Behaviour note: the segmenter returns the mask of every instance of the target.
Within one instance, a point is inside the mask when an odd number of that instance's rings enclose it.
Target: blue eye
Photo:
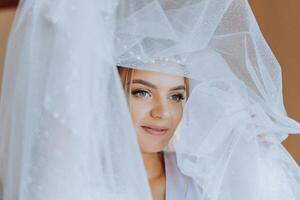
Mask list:
[[[144,90],[135,90],[130,93],[133,95],[139,97],[145,97],[150,96],[149,92]]]
[[[184,100],[185,99],[183,95],[181,94],[175,94],[177,95],[173,95],[172,94],[171,99],[177,102],[180,102]]]

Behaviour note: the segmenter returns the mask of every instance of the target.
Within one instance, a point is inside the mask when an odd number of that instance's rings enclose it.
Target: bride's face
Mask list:
[[[173,135],[182,117],[184,105],[186,101],[186,90],[187,90],[184,77],[179,76],[175,76],[157,72],[141,70],[134,70],[131,79],[132,81],[128,99],[129,101],[130,110],[133,122],[137,135],[138,141],[140,145],[142,152],[146,153],[162,151],[168,143]],[[124,83],[125,75],[126,74],[121,72],[121,79]]]

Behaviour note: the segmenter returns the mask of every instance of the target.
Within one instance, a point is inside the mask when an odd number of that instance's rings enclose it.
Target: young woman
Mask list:
[[[287,116],[284,107],[282,95],[281,68],[264,39],[257,24],[247,0],[184,0],[126,0],[114,1],[108,0],[70,1],[28,0],[21,3],[11,32],[5,64],[0,104],[0,181],[3,186],[3,200],[153,200],[258,200],[299,200],[299,167],[280,143],[290,133],[300,133],[300,124]],[[259,137],[260,132],[276,139],[273,145],[258,142],[257,137],[264,142],[266,137]],[[168,69],[170,62],[183,66],[183,74]],[[176,153],[165,152],[165,148],[175,138]],[[185,77],[190,78],[193,88],[189,96],[189,81]],[[116,65],[124,67],[117,72]],[[140,69],[127,69],[138,65]]]
[[[133,123],[141,150],[143,157],[145,167],[154,200],[170,200],[201,199],[201,189],[193,183],[189,177],[183,175],[179,170],[176,163],[176,157],[175,153],[169,152],[164,152],[165,148],[174,134],[179,123],[182,118],[183,110],[189,94],[189,81],[186,77],[171,75],[159,72],[118,67],[120,76],[128,102]]]

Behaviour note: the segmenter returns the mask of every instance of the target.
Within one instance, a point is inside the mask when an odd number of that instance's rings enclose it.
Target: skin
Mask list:
[[[167,74],[135,69],[133,75],[132,80],[133,82],[129,96],[129,103],[131,115],[136,132],[139,144],[142,152],[144,163],[153,197],[154,200],[165,200],[166,185],[166,181],[164,163],[162,151],[168,143],[173,135],[176,128],[181,120],[184,106],[186,102],[186,93],[185,89],[171,90],[173,88],[181,86],[185,86],[184,78],[180,76],[173,76]],[[167,134],[160,136],[155,136],[150,134],[141,127],[144,125],[155,125],[164,126],[169,128]],[[274,140],[264,133],[258,134],[258,141],[267,144],[273,144]],[[121,71],[120,76],[123,83],[125,78],[125,73]],[[151,87],[147,83],[151,83]],[[183,98],[179,98],[180,94]]]
[[[163,156],[162,152],[172,137],[182,117],[184,106],[186,102],[186,93],[184,77],[170,75],[152,71],[139,70],[135,69],[133,73],[131,90],[129,98],[129,105],[132,119],[136,132],[138,140],[143,157],[145,167],[154,200],[165,200],[165,180],[166,182]],[[150,134],[142,126],[151,126],[151,125],[167,127],[168,129],[166,134],[157,136]],[[121,72],[120,76],[123,83],[126,74]]]

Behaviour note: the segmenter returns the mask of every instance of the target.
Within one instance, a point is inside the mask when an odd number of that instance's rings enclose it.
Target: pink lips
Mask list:
[[[149,133],[153,135],[160,136],[165,135],[169,129],[165,127],[155,126],[140,126]]]

